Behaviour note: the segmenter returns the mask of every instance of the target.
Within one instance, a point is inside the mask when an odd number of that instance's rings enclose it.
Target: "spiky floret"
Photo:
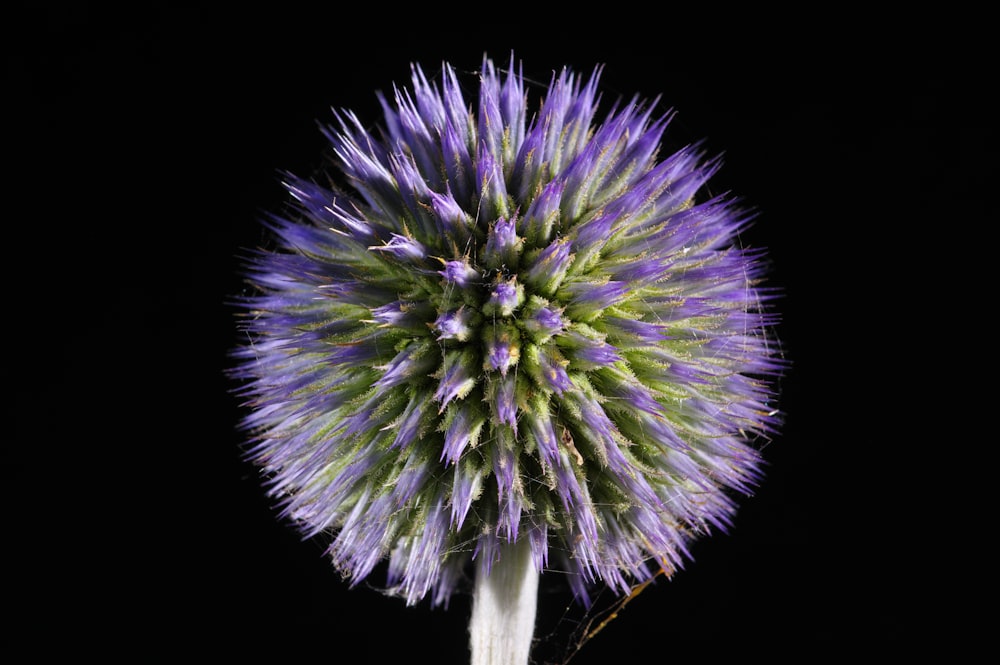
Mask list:
[[[683,566],[691,541],[730,524],[738,493],[748,493],[760,481],[762,460],[754,442],[778,426],[774,387],[783,363],[774,344],[762,254],[736,242],[751,216],[726,195],[701,195],[720,164],[695,143],[660,158],[661,140],[671,116],[638,98],[615,104],[598,120],[600,67],[585,79],[567,69],[553,76],[537,109],[530,109],[524,79],[512,60],[505,73],[484,58],[476,101],[467,102],[454,69],[446,63],[435,81],[413,64],[411,86],[381,100],[385,123],[374,134],[350,111],[335,112],[335,125],[324,128],[338,175],[323,183],[287,175],[290,211],[267,220],[278,245],[248,258],[247,276],[255,291],[241,302],[248,344],[236,350],[235,374],[247,399],[248,455],[266,471],[270,490],[305,535],[330,534],[329,556],[355,584],[388,558],[388,587],[413,604],[429,595],[435,605],[447,603],[472,557],[492,560],[501,544],[529,538],[536,566],[563,569],[575,593],[586,602],[592,582],[620,589]]]

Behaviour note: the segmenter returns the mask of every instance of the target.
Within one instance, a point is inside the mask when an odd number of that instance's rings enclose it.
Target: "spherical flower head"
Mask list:
[[[485,58],[475,99],[468,99],[454,69],[446,63],[434,80],[413,64],[411,86],[380,97],[385,118],[377,131],[348,111],[335,112],[335,124],[324,129],[334,162],[327,182],[287,176],[290,208],[267,222],[277,242],[248,258],[247,277],[255,289],[241,304],[248,344],[236,350],[235,374],[247,398],[248,455],[262,468],[284,515],[310,536],[330,534],[329,557],[354,584],[368,577],[380,562],[387,561],[387,587],[413,604],[427,597],[445,605],[475,558],[490,563],[504,544],[528,539],[536,567],[561,570],[583,603],[596,582],[624,592],[633,584],[682,567],[692,541],[731,524],[738,495],[749,493],[762,477],[758,442],[778,426],[775,384],[784,364],[772,336],[771,293],[763,288],[764,254],[737,243],[751,216],[728,197],[702,194],[719,165],[695,143],[663,156],[661,141],[672,114],[654,115],[655,105],[633,98],[599,115],[598,68],[588,78],[563,69],[534,100],[513,61],[505,72]]]

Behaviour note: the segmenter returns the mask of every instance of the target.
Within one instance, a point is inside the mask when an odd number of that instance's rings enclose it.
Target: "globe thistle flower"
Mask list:
[[[262,468],[282,514],[310,537],[330,533],[328,555],[351,583],[359,583],[387,560],[386,588],[411,603],[446,605],[471,567],[476,566],[476,606],[529,604],[540,570],[559,570],[582,603],[597,583],[626,594],[633,584],[682,568],[693,540],[730,526],[739,493],[749,493],[761,478],[762,459],[754,443],[776,429],[775,380],[783,365],[774,343],[762,253],[736,242],[752,217],[734,198],[704,193],[721,162],[695,143],[663,156],[661,140],[672,116],[639,98],[618,102],[599,117],[599,67],[587,78],[566,69],[554,75],[535,107],[512,58],[506,72],[484,58],[476,97],[468,100],[454,68],[446,63],[433,80],[413,64],[411,86],[380,97],[384,122],[374,131],[349,111],[334,112],[335,123],[322,129],[331,147],[332,169],[323,181],[286,175],[290,209],[266,219],[278,245],[248,257],[247,276],[255,291],[241,302],[248,344],[238,349],[235,371],[247,400],[248,455]],[[473,619],[473,652],[507,647],[476,643],[477,623],[495,618],[476,609]],[[514,632],[532,631],[530,606]]]

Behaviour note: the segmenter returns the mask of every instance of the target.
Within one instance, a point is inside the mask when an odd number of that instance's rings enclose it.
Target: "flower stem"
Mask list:
[[[528,665],[536,615],[539,572],[533,561],[529,539],[523,537],[520,542],[502,547],[499,559],[488,569],[489,562],[481,560],[477,568],[470,625],[471,665]]]

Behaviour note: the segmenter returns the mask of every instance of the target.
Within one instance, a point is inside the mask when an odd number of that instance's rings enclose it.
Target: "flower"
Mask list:
[[[385,121],[376,132],[349,111],[334,112],[336,123],[324,128],[334,167],[321,180],[285,175],[289,209],[266,220],[277,245],[247,257],[246,275],[254,291],[239,302],[247,344],[235,350],[234,372],[247,403],[248,456],[266,472],[266,484],[286,517],[310,537],[329,533],[331,561],[355,584],[387,560],[387,588],[413,605],[428,596],[434,605],[447,604],[474,558],[492,565],[505,544],[527,542],[535,569],[560,569],[582,603],[596,582],[626,593],[633,584],[682,568],[694,540],[730,525],[739,495],[751,492],[763,477],[758,443],[779,427],[776,384],[784,363],[773,335],[772,291],[764,288],[765,252],[740,246],[737,236],[754,217],[733,198],[703,193],[721,164],[696,143],[662,156],[662,139],[673,113],[654,114],[655,102],[621,100],[599,116],[599,67],[587,78],[565,69],[554,75],[535,108],[513,58],[505,72],[484,57],[476,100],[467,100],[455,69],[446,63],[433,79],[414,63],[411,86],[380,97]]]

